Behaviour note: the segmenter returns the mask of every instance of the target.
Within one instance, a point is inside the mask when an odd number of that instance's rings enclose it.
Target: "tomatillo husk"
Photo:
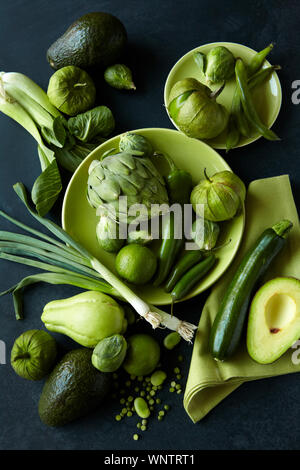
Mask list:
[[[193,78],[187,78],[177,82],[173,87],[170,92],[168,109],[170,116],[182,132],[184,132],[187,136],[200,139],[209,139],[214,138],[224,131],[227,125],[229,116],[225,107],[217,102],[216,98],[221,89],[217,92],[212,92],[209,88]]]

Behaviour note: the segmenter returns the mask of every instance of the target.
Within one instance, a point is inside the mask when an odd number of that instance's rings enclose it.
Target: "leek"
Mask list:
[[[77,242],[60,227],[50,220],[43,218],[31,208],[25,187],[20,182],[13,186],[15,191],[33,217],[43,225],[53,234],[64,243],[60,243],[56,240],[17,221],[0,210],[0,215],[20,227],[45,240],[41,240],[28,236],[10,232],[0,231],[0,257],[13,262],[29,265],[47,272],[33,276],[29,276],[16,285],[1,294],[3,295],[9,292],[13,293],[16,316],[19,320],[22,315],[21,298],[23,287],[38,282],[47,282],[54,283],[57,275],[57,283],[66,283],[89,289],[105,292],[118,297],[130,303],[137,313],[151,324],[154,329],[161,325],[175,331],[188,341],[192,339],[195,326],[187,322],[182,321],[146,303],[99,261],[86,250],[81,244]]]

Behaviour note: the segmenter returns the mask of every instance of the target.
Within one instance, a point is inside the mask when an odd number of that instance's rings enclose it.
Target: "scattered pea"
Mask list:
[[[139,421],[137,424],[137,428],[141,429],[139,428],[141,428],[141,423]]]
[[[180,373],[180,369],[177,367],[174,368],[174,373],[177,374],[179,374]]]
[[[165,415],[165,411],[161,410],[160,412],[159,410],[159,416],[164,416]]]
[[[144,425],[142,425],[141,428],[142,431],[146,431],[147,427]]]
[[[180,390],[177,390],[177,394],[183,393],[182,392],[181,388]]]
[[[131,373],[130,378],[131,380],[135,380],[136,378],[136,376],[132,374]]]
[[[138,393],[140,389],[138,388],[140,387],[135,387],[134,391],[137,393]]]
[[[120,404],[125,404],[126,401],[125,398],[121,398],[120,400]]]
[[[176,379],[180,380],[182,378],[181,374],[177,374],[176,377]]]
[[[166,379],[167,375],[164,371],[160,370],[156,370],[151,376],[151,381],[152,385],[157,386],[161,386],[165,379]]]
[[[143,381],[143,376],[138,376],[137,379],[140,383],[141,382]]]
[[[172,350],[176,345],[178,345],[181,339],[181,336],[176,332],[172,332],[165,337],[163,343],[166,349]]]
[[[181,355],[178,356],[178,361],[181,362],[183,361],[183,356]]]
[[[176,386],[176,382],[174,381],[171,382],[171,387],[175,387]]]
[[[161,399],[157,398],[156,400],[156,404],[160,404],[161,403]]]
[[[176,384],[175,389],[176,387],[176,391],[177,390],[181,389],[181,385],[180,384]]]
[[[128,402],[132,402],[134,400],[133,396],[129,396],[128,398]]]
[[[155,404],[153,403],[155,403],[153,399],[150,399],[149,401],[149,405],[151,405],[151,406]]]
[[[133,437],[133,439],[137,441],[139,439],[139,435],[138,434],[134,434]]]
[[[133,413],[130,411],[127,412],[127,417],[129,417],[133,416]]]
[[[160,416],[159,414],[158,419],[160,421],[164,420],[163,419],[163,416]]]
[[[162,390],[162,385],[161,385],[157,387],[158,390]]]
[[[173,393],[175,390],[173,387],[170,387],[169,390],[169,392]]]
[[[155,396],[156,392],[155,390],[151,390],[150,392],[150,396],[153,396],[151,397]]]
[[[146,377],[145,380],[146,382],[150,382],[151,380],[151,378],[150,377]]]
[[[165,406],[164,404],[164,408],[166,411],[170,410],[170,406],[166,404]]]
[[[116,421],[119,421],[123,418],[119,415],[116,415],[115,418]]]
[[[147,403],[143,398],[139,397],[137,397],[134,401],[134,406],[137,414],[142,418],[148,418],[150,415],[150,411]]]
[[[146,397],[147,400],[149,401],[151,398],[152,397],[148,394]]]
[[[147,386],[149,387],[146,387],[146,391],[150,392],[151,391],[151,387]]]
[[[145,425],[147,424],[147,419],[142,419],[142,424]]]
[[[127,412],[127,408],[124,407],[121,411],[121,413],[126,414]]]
[[[131,381],[129,380],[125,382],[126,387],[130,387],[131,385]]]
[[[140,394],[141,397],[144,397],[146,395],[145,391],[141,391]]]
[[[154,406],[149,406],[150,411],[153,411],[154,410]]]

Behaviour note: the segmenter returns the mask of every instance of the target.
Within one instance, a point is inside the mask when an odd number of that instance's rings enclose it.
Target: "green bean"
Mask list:
[[[242,104],[246,117],[257,131],[268,140],[279,140],[278,136],[275,133],[262,123],[256,111],[253,100],[247,81],[247,74],[245,66],[241,58],[237,58],[235,68],[237,85]]]
[[[250,77],[254,74],[260,69],[264,62],[267,56],[271,51],[275,45],[272,43],[265,48],[261,51],[256,53],[252,58],[248,66],[247,67],[247,72],[249,77]]]
[[[238,128],[237,123],[236,116],[232,113],[229,118],[228,129],[226,139],[226,153],[230,150],[234,148],[238,145],[240,138],[240,132]]]
[[[160,370],[156,370],[151,376],[151,381],[152,385],[157,386],[162,385],[162,384],[165,380],[167,376],[167,375],[164,371]]]
[[[178,345],[181,340],[181,336],[176,332],[172,332],[165,337],[163,343],[166,349],[171,350],[177,345]]]
[[[150,415],[150,411],[147,403],[143,398],[139,397],[137,397],[134,401],[134,405],[136,413],[142,418],[148,418]]]

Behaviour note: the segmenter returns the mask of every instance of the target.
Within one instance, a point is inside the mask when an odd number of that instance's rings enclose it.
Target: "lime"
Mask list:
[[[144,246],[137,244],[131,244],[122,248],[119,252],[116,258],[116,263],[115,265],[117,273],[126,280],[134,284],[145,284],[152,278],[156,270],[157,264],[156,257],[150,249]]]

